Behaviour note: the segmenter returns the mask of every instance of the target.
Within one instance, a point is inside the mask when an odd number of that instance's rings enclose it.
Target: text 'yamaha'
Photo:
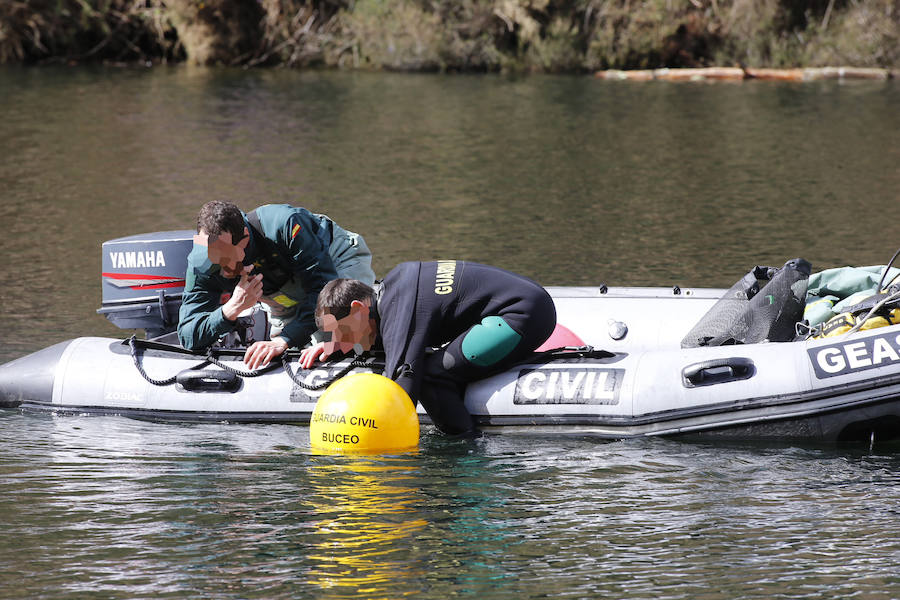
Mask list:
[[[158,251],[118,252],[109,252],[112,268],[134,268],[157,267],[165,267],[166,265],[164,254]]]

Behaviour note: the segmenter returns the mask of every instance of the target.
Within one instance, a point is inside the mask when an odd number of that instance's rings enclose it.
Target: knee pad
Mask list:
[[[488,316],[468,331],[462,341],[461,346],[462,353],[466,360],[475,365],[483,367],[487,367],[495,364],[510,354],[520,342],[522,336],[518,333],[500,316]]]

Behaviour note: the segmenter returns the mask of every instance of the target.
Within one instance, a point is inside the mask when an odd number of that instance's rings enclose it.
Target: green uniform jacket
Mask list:
[[[280,335],[288,340],[290,346],[304,345],[315,330],[314,311],[318,294],[327,282],[338,277],[333,259],[329,254],[333,223],[328,217],[312,213],[306,209],[284,205],[265,205],[256,209],[263,235],[274,244],[282,258],[278,260],[263,254],[260,244],[249,227],[251,238],[246,249],[243,264],[256,264],[255,273],[263,273],[263,294],[272,294],[284,285],[284,270],[281,265],[289,264],[292,269],[293,289],[298,289],[298,281],[304,292],[303,297],[292,298],[300,304],[298,316],[286,326]],[[178,327],[179,339],[185,348],[195,351],[208,347],[233,329],[235,324],[224,317],[221,307],[222,295],[233,291],[239,279],[225,279],[220,272],[220,267],[209,261],[206,247],[195,245],[189,257]]]

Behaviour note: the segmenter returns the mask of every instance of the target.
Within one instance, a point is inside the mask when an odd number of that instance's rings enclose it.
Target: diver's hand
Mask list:
[[[299,363],[303,369],[310,369],[317,360],[323,360],[327,359],[331,352],[327,349],[333,345],[326,342],[320,342],[310,347],[306,348],[301,351],[301,355]]]
[[[283,338],[277,337],[270,341],[259,341],[252,344],[245,352],[244,361],[247,366],[251,369],[255,369],[265,367],[273,359],[283,354],[288,347],[288,342]]]
[[[239,280],[230,299],[222,307],[223,314],[228,321],[236,321],[241,312],[252,307],[259,301],[262,296],[262,274],[258,274],[251,277],[250,275],[253,265],[243,267]]]

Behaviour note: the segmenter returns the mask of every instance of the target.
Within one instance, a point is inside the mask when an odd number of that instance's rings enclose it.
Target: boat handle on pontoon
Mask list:
[[[682,370],[683,386],[690,388],[746,379],[752,377],[755,373],[755,367],[752,359],[740,357],[729,357],[731,358],[715,359],[688,365]]]
[[[239,377],[233,373],[225,371],[186,369],[177,374],[176,379],[176,388],[181,391],[196,392],[216,392],[220,391],[229,392],[235,392],[241,388],[241,381]]]

